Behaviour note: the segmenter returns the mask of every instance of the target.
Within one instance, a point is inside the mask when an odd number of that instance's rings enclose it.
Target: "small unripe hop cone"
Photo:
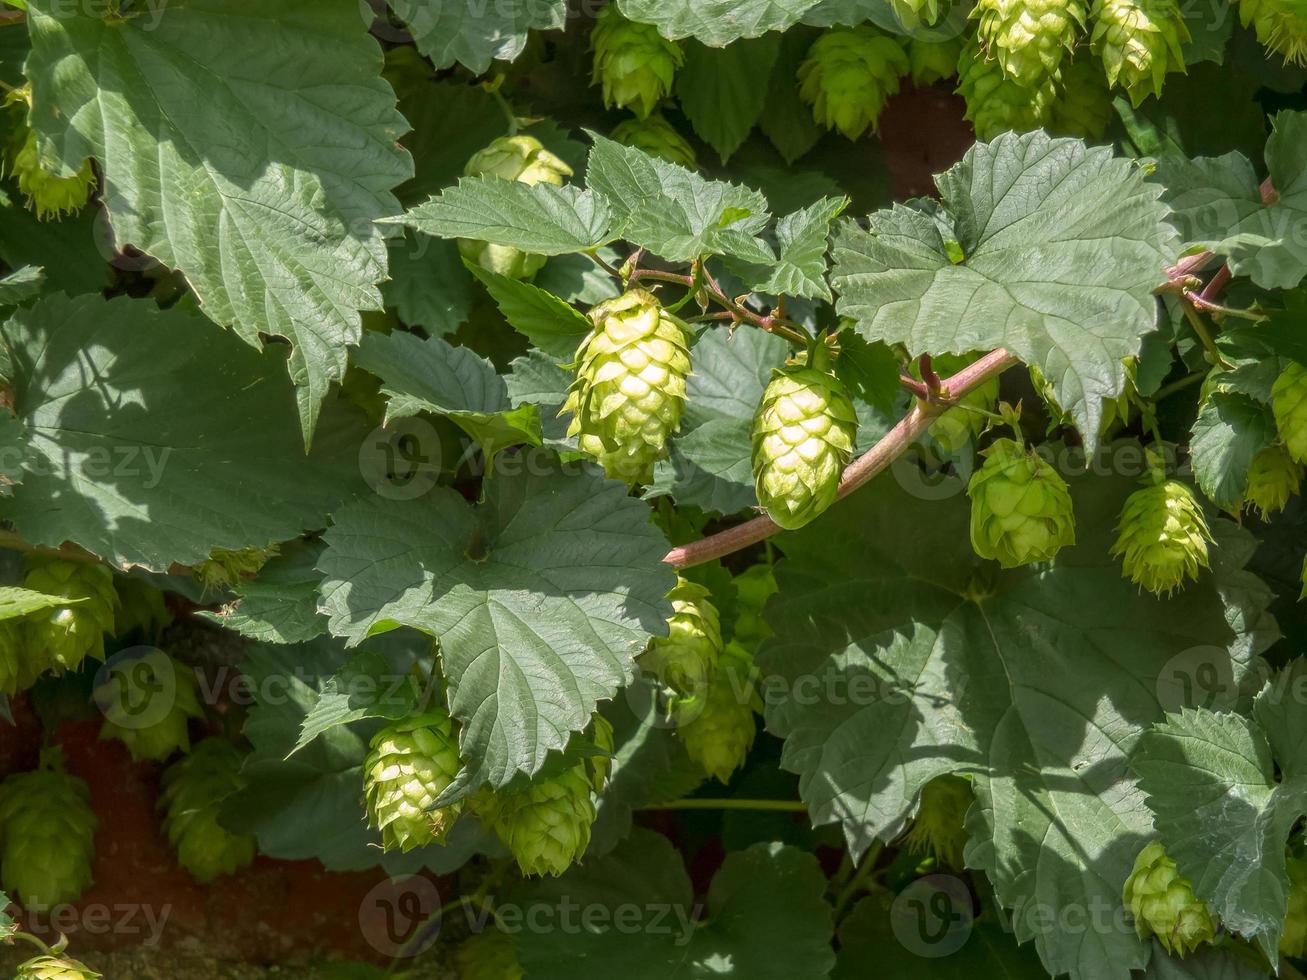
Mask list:
[[[456,819],[461,808],[459,804],[432,810],[435,800],[451,785],[462,766],[453,721],[447,712],[438,709],[408,718],[384,728],[374,736],[364,769],[366,807],[370,825],[381,831],[384,851],[399,850],[404,852],[433,843],[441,843]]]
[[[661,113],[655,113],[644,119],[635,118],[627,120],[615,127],[610,135],[613,140],[691,170],[698,169],[698,161],[693,147],[666,119]]]
[[[14,980],[99,980],[103,976],[80,961],[60,955],[41,955],[22,964],[18,968]]]
[[[1137,106],[1150,94],[1160,96],[1166,74],[1172,71],[1186,71],[1182,45],[1191,38],[1176,0],[1095,0],[1091,15],[1093,22],[1091,46],[1102,60],[1109,84],[1118,86],[1126,91],[1132,104]]]
[[[198,683],[194,671],[176,662],[158,650],[153,656],[122,664],[125,669],[114,669],[95,692],[94,698],[106,716],[100,731],[101,739],[122,741],[135,761],[162,761],[179,751],[190,751],[189,721],[205,717],[200,703]]]
[[[1012,80],[1027,88],[1035,88],[1059,77],[1059,71],[1085,25],[1086,9],[1081,0],[979,0],[969,16],[978,20],[977,39],[986,55],[998,63]]]
[[[1303,476],[1303,466],[1289,456],[1287,451],[1282,445],[1272,445],[1260,451],[1253,459],[1248,475],[1248,481],[1244,496],[1244,503],[1251,509],[1257,512],[1265,519],[1283,510],[1287,505],[1290,498],[1299,492]]]
[[[22,583],[26,589],[75,600],[66,606],[56,607],[28,618],[23,624],[28,654],[34,664],[42,664],[58,672],[77,669],[87,655],[104,660],[104,635],[114,630],[118,599],[111,572],[103,566],[91,563],[36,558]]]
[[[1202,509],[1190,488],[1176,480],[1167,480],[1160,470],[1155,469],[1145,478],[1147,485],[1129,496],[1122,510],[1118,527],[1119,536],[1110,553],[1122,558],[1124,574],[1135,583],[1159,596],[1168,595],[1189,580],[1197,579],[1200,568],[1209,567],[1208,542],[1212,540]]]
[[[966,102],[965,118],[972,122],[976,135],[981,139],[990,139],[1008,130],[1023,132],[1041,128],[1048,123],[1058,96],[1057,80],[1051,77],[1036,86],[1026,87],[1013,80],[996,61],[987,59],[973,38],[964,45],[958,64],[959,83],[956,91]]]
[[[1125,883],[1123,895],[1124,902],[1134,918],[1137,933],[1142,940],[1155,935],[1168,952],[1183,957],[1205,943],[1211,943],[1216,937],[1217,923],[1208,906],[1196,897],[1189,882],[1180,876],[1174,861],[1169,858],[1160,842],[1152,842],[1137,855],[1133,871]]]
[[[725,649],[703,697],[683,705],[679,712],[678,733],[690,757],[709,775],[726,785],[736,770],[743,766],[756,735],[755,711],[761,707],[755,689],[755,668],[752,654],[738,643],[731,642]]]
[[[164,831],[182,866],[199,882],[203,884],[247,866],[254,860],[255,838],[233,833],[220,823],[220,813],[224,802],[246,784],[240,772],[244,757],[234,744],[223,738],[213,737],[201,741],[190,754],[163,771],[160,805],[164,811]]]
[[[829,129],[835,129],[855,141],[870,127],[874,132],[887,100],[899,90],[902,78],[912,71],[908,55],[897,40],[869,25],[841,27],[824,32],[813,44],[798,71],[800,98],[812,106],[815,121]]]
[[[615,4],[609,4],[599,13],[591,36],[594,58],[592,84],[602,85],[605,107],[617,106],[630,109],[641,119],[647,118],[670,92],[677,72],[684,60],[684,54],[677,44],[662,37],[653,25],[630,21],[623,17]]]
[[[985,451],[986,461],[971,477],[967,490],[971,500],[971,539],[976,555],[998,561],[1003,568],[1011,568],[1050,559],[1063,547],[1076,542],[1073,506],[1067,484],[1047,461],[1015,440],[1003,438],[996,441]]]
[[[682,578],[668,595],[673,605],[673,615],[668,621],[669,633],[668,637],[655,637],[638,660],[640,667],[654,675],[675,699],[705,697],[710,681],[718,667],[723,645],[718,612],[709,600],[710,594],[706,587]]]
[[[1286,62],[1301,65],[1307,62],[1307,10],[1300,0],[1241,0],[1239,5],[1241,21],[1245,27],[1252,25],[1260,42],[1267,48],[1282,55]]]
[[[580,859],[588,847],[596,812],[593,796],[594,779],[586,765],[576,765],[556,775],[536,778],[520,789],[508,788],[487,796],[481,814],[483,820],[511,852],[523,874],[559,876]]]

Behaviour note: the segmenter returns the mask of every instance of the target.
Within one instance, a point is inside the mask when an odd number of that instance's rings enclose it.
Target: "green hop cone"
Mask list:
[[[559,876],[580,859],[589,845],[592,825],[596,817],[592,773],[587,765],[579,764],[552,776],[539,776],[524,786],[502,790],[488,797],[482,813],[483,820],[511,852],[523,874]]]
[[[754,656],[738,643],[732,642],[724,650],[705,697],[678,705],[677,730],[688,755],[709,775],[726,785],[734,772],[743,765],[756,735],[755,710],[759,707],[755,684]]]
[[[1259,41],[1269,50],[1279,53],[1286,62],[1301,65],[1307,63],[1307,7],[1299,0],[1240,0],[1239,7],[1241,21],[1245,27],[1252,25]]]
[[[971,538],[974,550],[980,557],[998,560],[1002,567],[1011,568],[1050,559],[1063,547],[1075,543],[1075,528],[1072,502],[1067,484],[1046,460],[1013,439],[998,440],[985,451],[985,462],[971,477],[967,489],[971,502]]]
[[[599,461],[609,477],[631,484],[649,481],[655,462],[665,454],[668,437],[679,428],[685,403],[686,379],[691,367],[688,340],[681,322],[664,312],[657,299],[648,291],[633,289],[590,310],[593,329],[578,349],[576,377],[562,410],[574,415],[567,434],[579,436],[580,447]]]
[[[199,742],[191,753],[175,762],[164,771],[159,805],[164,809],[164,831],[182,866],[199,882],[203,884],[247,866],[254,860],[255,838],[232,833],[221,824],[219,818],[223,803],[245,785],[241,770],[243,755],[231,741],[218,737],[211,737]]]
[[[399,849],[404,852],[433,843],[441,843],[462,809],[460,803],[432,810],[432,804],[451,784],[462,767],[454,724],[447,711],[436,709],[387,726],[372,738],[370,753],[364,765],[366,806],[370,825],[381,831],[385,851]]]
[[[1307,953],[1307,858],[1289,856],[1286,861],[1289,884],[1286,915],[1284,920],[1279,949],[1282,954],[1299,959]]]
[[[515,942],[512,936],[494,928],[488,928],[472,935],[459,946],[456,956],[459,980],[521,980],[525,976],[518,959]]]
[[[770,597],[779,591],[772,564],[760,563],[751,566],[733,579],[737,591],[736,614],[732,639],[751,653],[755,653],[762,641],[773,635],[773,631],[764,618],[763,611]]]
[[[279,554],[279,546],[273,545],[265,548],[222,549],[218,548],[212,550],[208,558],[193,567],[193,576],[207,592],[228,590],[258,573],[267,561]]]
[[[58,749],[44,751],[39,769],[9,776],[0,786],[0,887],[32,910],[76,902],[92,882],[91,866],[98,820],[90,804],[90,794],[86,782],[66,772]]]
[[[874,27],[863,25],[855,27],[838,27],[824,32],[813,44],[798,71],[801,99],[813,107],[814,120],[830,129],[835,129],[855,141],[870,127],[875,132],[878,119],[889,97],[898,92],[902,78],[911,72],[909,57],[897,40]]]
[[[1048,123],[1058,91],[1057,79],[1050,78],[1040,85],[1028,88],[1012,80],[996,61],[986,60],[976,42],[973,38],[964,45],[958,64],[959,85],[956,90],[966,102],[965,118],[971,121],[978,139],[988,140],[1006,131],[1026,132],[1041,128]]]
[[[826,510],[835,500],[841,475],[854,450],[857,427],[856,411],[842,382],[823,367],[824,350],[818,347],[815,367],[790,365],[773,372],[752,424],[752,462],[757,500],[776,525],[792,530],[804,526]]]
[[[912,825],[903,840],[904,847],[915,853],[932,855],[941,863],[958,870],[963,869],[963,851],[967,838],[964,823],[967,812],[974,799],[970,781],[964,777],[949,774],[932,779],[923,787],[919,808]]]
[[[690,170],[697,170],[698,164],[694,149],[684,137],[671,125],[661,113],[653,113],[644,119],[632,118],[623,122],[612,130],[611,139]]]
[[[1289,456],[1298,463],[1307,464],[1307,367],[1297,362],[1291,362],[1277,378],[1272,388],[1272,406],[1277,428]]]
[[[1082,0],[979,0],[969,16],[978,20],[977,37],[981,50],[999,65],[1012,80],[1027,88],[1037,88],[1058,77],[1064,59],[1074,46],[1077,35],[1085,28],[1086,10]]]
[[[890,4],[901,25],[906,29],[910,31],[922,25],[932,25],[939,19],[940,9],[940,0],[890,0]]]
[[[1088,57],[1077,56],[1063,70],[1062,83],[1059,93],[1052,105],[1048,128],[1052,134],[1089,140],[1101,140],[1115,115],[1112,98],[1100,63]]]
[[[59,955],[41,955],[25,962],[18,967],[14,980],[99,980],[103,976],[80,961]]]
[[[1247,487],[1243,498],[1246,505],[1257,512],[1265,519],[1284,509],[1290,498],[1299,492],[1304,473],[1303,465],[1291,458],[1283,446],[1276,444],[1259,451],[1253,459],[1249,470]]]
[[[39,138],[27,121],[31,106],[31,91],[29,85],[10,91],[4,102],[14,123],[4,157],[10,173],[15,176],[20,190],[26,197],[27,204],[41,220],[79,211],[87,202],[97,183],[90,159],[85,160],[76,173],[61,176],[46,169],[41,160]]]
[[[53,559],[38,559],[33,561],[23,583],[25,588],[78,601],[50,609],[27,618],[24,624],[29,656],[37,663],[48,663],[56,670],[76,670],[87,655],[104,660],[104,634],[113,632],[118,601],[111,572],[102,565]]]
[[[540,141],[530,136],[518,135],[498,138],[470,158],[464,169],[465,176],[486,176],[533,185],[544,183],[562,186],[573,172],[570,166],[543,146]],[[460,239],[457,246],[464,259],[494,273],[515,279],[529,279],[539,272],[547,260],[546,256],[527,253],[510,246]]]
[[[1123,899],[1134,918],[1137,933],[1142,940],[1155,935],[1168,952],[1182,957],[1216,938],[1217,924],[1209,908],[1196,897],[1188,881],[1180,876],[1174,861],[1169,858],[1160,842],[1152,842],[1141,850],[1124,887]]]
[[[630,21],[622,15],[615,4],[609,4],[598,15],[591,37],[594,59],[592,84],[601,85],[605,107],[626,107],[642,119],[647,118],[670,92],[677,71],[684,62],[684,54],[679,45],[662,37],[653,25]]]
[[[1159,596],[1168,595],[1189,579],[1196,579],[1200,568],[1209,567],[1208,542],[1212,540],[1202,509],[1190,488],[1179,481],[1162,479],[1154,472],[1147,479],[1153,482],[1127,497],[1118,525],[1118,538],[1111,551],[1111,555],[1122,557],[1124,574],[1136,584]]]
[[[1091,15],[1094,23],[1091,42],[1092,49],[1102,60],[1109,85],[1118,86],[1126,91],[1132,104],[1137,106],[1151,94],[1160,96],[1165,76],[1172,71],[1185,72],[1185,63],[1182,46],[1191,38],[1176,0],[1095,0]]]
[[[668,620],[669,632],[668,637],[655,637],[639,659],[640,666],[658,678],[660,682],[681,697],[694,697],[703,695],[717,667],[723,644],[718,612],[709,600],[710,591],[702,585],[680,578],[668,596],[673,606],[673,616]]]
[[[195,672],[162,653],[156,653],[148,657],[129,661],[120,670],[117,662],[106,680],[96,689],[94,698],[106,716],[99,735],[104,740],[116,739],[126,745],[134,761],[163,761],[178,751],[190,751],[189,720],[204,718]]]
[[[910,73],[913,84],[920,87],[955,76],[962,47],[961,36],[943,39],[927,37],[913,37],[908,41],[907,48],[910,64]]]
[[[117,576],[114,581],[119,601],[119,607],[115,620],[115,636],[122,637],[138,628],[147,640],[156,640],[174,619],[166,604],[163,592],[140,579],[129,576]]]
[[[24,623],[20,620],[0,621],[0,695],[12,697],[30,688],[47,668],[51,665],[49,661],[34,655]]]

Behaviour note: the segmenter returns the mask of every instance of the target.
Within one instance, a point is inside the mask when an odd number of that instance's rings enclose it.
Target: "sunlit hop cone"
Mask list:
[[[1115,115],[1112,98],[1100,62],[1081,53],[1062,67],[1062,86],[1052,106],[1048,129],[1052,134],[1091,140],[1101,140]]]
[[[14,980],[99,980],[103,976],[80,961],[63,956],[41,955],[20,965]]]
[[[869,25],[839,27],[826,31],[813,44],[798,71],[801,98],[812,106],[815,121],[830,129],[835,129],[854,141],[870,128],[874,131],[879,117],[888,99],[899,90],[902,77],[910,73],[911,67],[907,53],[896,39]]]
[[[266,548],[216,549],[210,552],[209,558],[193,567],[194,578],[208,591],[226,590],[238,585],[241,581],[258,573],[266,562],[279,553],[279,546],[275,545]]]
[[[890,0],[890,4],[896,16],[904,28],[911,30],[919,26],[933,24],[939,19],[940,5],[939,0]]]
[[[11,697],[30,688],[45,670],[52,666],[52,662],[36,653],[29,642],[26,630],[21,620],[0,621],[0,695]]]
[[[825,348],[819,344],[814,351],[811,366],[790,365],[774,371],[754,418],[752,429],[752,464],[758,502],[776,524],[787,529],[797,529],[813,520],[834,502],[843,469],[851,457],[855,445],[857,420],[852,402],[842,382],[826,369]]]
[[[225,738],[212,737],[198,743],[191,754],[179,760],[163,772],[160,805],[164,810],[164,831],[182,866],[200,883],[207,883],[222,875],[233,873],[251,863],[255,853],[254,837],[235,834],[224,827],[219,819],[223,803],[245,785],[240,770],[244,758],[236,746]]]
[[[1126,90],[1132,104],[1138,106],[1149,94],[1160,95],[1166,73],[1173,71],[1186,71],[1182,45],[1191,38],[1176,0],[1095,0],[1092,12],[1092,49],[1102,60],[1108,83]]]
[[[1307,9],[1300,0],[1241,0],[1239,7],[1241,20],[1244,26],[1252,25],[1260,42],[1269,50],[1279,53],[1287,62],[1300,65],[1307,63]]]
[[[710,600],[710,592],[706,587],[682,578],[668,595],[673,607],[673,615],[668,621],[669,633],[668,637],[655,637],[639,659],[640,666],[651,673],[680,697],[700,697],[706,694],[709,681],[716,671],[722,650],[723,642],[717,610]]]
[[[1013,439],[996,440],[985,452],[985,463],[971,477],[967,490],[971,500],[971,539],[976,555],[998,561],[1005,569],[1050,559],[1063,547],[1075,543],[1075,528],[1072,502],[1067,484],[1046,460]]]
[[[689,755],[707,774],[727,784],[733,773],[743,765],[756,735],[755,711],[759,706],[755,683],[756,670],[751,653],[733,641],[724,650],[705,696],[701,701],[685,704],[679,709],[688,720],[678,724],[677,731]]]
[[[1216,937],[1217,923],[1209,908],[1196,897],[1188,881],[1180,876],[1174,861],[1169,858],[1160,842],[1152,842],[1137,855],[1133,871],[1125,883],[1123,898],[1135,920],[1136,930],[1141,940],[1155,935],[1169,953],[1185,956],[1203,944],[1212,942]]]
[[[562,410],[574,415],[567,434],[579,436],[580,447],[599,461],[609,477],[631,484],[649,481],[655,462],[665,454],[668,437],[679,428],[685,403],[686,379],[691,367],[688,340],[681,322],[664,311],[655,296],[645,290],[633,289],[590,310],[593,329],[578,349],[577,374]]]
[[[95,700],[105,714],[100,733],[102,740],[116,739],[124,743],[134,760],[163,761],[178,751],[190,751],[189,721],[204,718],[195,672],[159,652],[155,657],[143,658],[122,670],[114,669],[95,692]]]
[[[692,146],[666,119],[661,113],[654,113],[643,119],[631,118],[616,126],[610,135],[612,139],[691,170],[696,170],[698,166],[696,155]]]
[[[910,73],[913,84],[917,86],[923,86],[955,76],[962,47],[961,36],[944,39],[937,39],[929,37],[913,37],[906,43],[910,62]]]
[[[103,566],[91,563],[38,558],[32,560],[23,584],[25,588],[78,601],[37,613],[25,620],[24,629],[29,654],[35,663],[48,662],[55,670],[75,670],[88,655],[104,660],[104,635],[113,631],[118,601],[111,572]]]
[[[1303,466],[1291,458],[1284,447],[1276,444],[1259,451],[1253,459],[1248,476],[1248,482],[1244,497],[1245,504],[1265,519],[1284,509],[1290,498],[1299,492],[1304,472]]]
[[[591,38],[594,55],[593,84],[602,85],[604,105],[628,108],[641,118],[647,118],[671,90],[676,72],[683,65],[684,55],[679,45],[662,37],[655,26],[631,21],[622,16],[615,4],[610,4],[598,14]]]
[[[1283,955],[1300,958],[1307,954],[1307,858],[1289,856],[1286,862],[1289,884],[1286,915],[1278,948]]]
[[[584,854],[589,844],[596,811],[593,799],[593,777],[588,767],[582,763],[550,776],[538,776],[525,786],[498,791],[488,798],[489,804],[482,814],[483,819],[513,855],[522,873],[528,875],[561,875]]]
[[[512,936],[492,927],[487,928],[471,936],[460,945],[456,956],[459,980],[521,980],[525,976],[517,956],[515,941]]]
[[[1288,454],[1297,462],[1307,464],[1307,367],[1297,362],[1290,362],[1289,366],[1279,375],[1272,388],[1272,406],[1277,428]]]
[[[440,708],[389,725],[373,736],[370,753],[365,763],[365,793],[369,823],[381,831],[384,849],[407,851],[433,843],[441,843],[460,812],[460,803],[432,810],[432,804],[451,784],[461,768],[456,732],[450,715]]]
[[[1066,60],[1085,24],[1086,10],[1083,0],[979,0],[970,15],[978,20],[977,37],[981,49],[989,59],[996,60],[1011,79],[1028,88],[1035,88],[1058,76],[1060,66]]]
[[[471,157],[463,170],[466,176],[486,176],[533,185],[545,183],[561,186],[573,172],[570,166],[548,150],[535,137],[519,135],[497,139]],[[466,260],[492,272],[516,279],[529,279],[545,265],[548,257],[524,252],[514,247],[460,239],[458,245],[460,253]]]
[[[1118,538],[1110,553],[1122,558],[1124,575],[1138,585],[1160,596],[1169,594],[1183,585],[1186,579],[1196,579],[1200,569],[1209,567],[1208,543],[1212,538],[1200,505],[1189,487],[1175,480],[1168,480],[1160,470],[1153,469],[1145,479],[1145,486],[1128,497],[1122,510],[1118,526]]]
[[[964,45],[958,64],[959,85],[956,90],[966,102],[965,118],[971,121],[978,139],[987,140],[1007,131],[1025,132],[1041,128],[1048,123],[1058,91],[1058,81],[1051,78],[1037,86],[1028,88],[1012,80],[996,61],[987,60],[980,51],[974,38]]]
[[[5,154],[6,169],[15,176],[20,190],[40,220],[79,211],[87,202],[97,183],[91,161],[87,158],[76,173],[60,176],[43,165],[40,154],[39,138],[26,122],[31,104],[30,85],[10,91],[4,103],[14,121]]]
[[[968,810],[974,799],[970,781],[962,777],[950,774],[934,778],[923,788],[919,810],[902,842],[912,852],[932,855],[941,863],[958,870],[963,869],[963,851],[967,838],[964,822]]]
[[[76,902],[92,882],[91,866],[98,820],[91,806],[88,784],[64,770],[61,753],[56,748],[44,751],[38,770],[10,775],[0,786],[0,888],[32,910]]]

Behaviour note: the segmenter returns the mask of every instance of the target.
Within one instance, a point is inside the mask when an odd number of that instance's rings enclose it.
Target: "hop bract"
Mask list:
[[[1303,466],[1291,458],[1282,445],[1272,445],[1258,452],[1251,463],[1244,498],[1246,504],[1265,518],[1283,510],[1291,497],[1299,492],[1303,476]]]
[[[1138,105],[1150,94],[1160,96],[1166,73],[1173,71],[1185,72],[1185,62],[1181,46],[1191,38],[1176,0],[1095,0],[1091,15],[1094,23],[1091,42],[1093,51],[1102,59],[1109,84],[1118,86],[1126,91],[1133,105]]]
[[[709,681],[716,671],[723,645],[718,612],[709,599],[710,593],[706,587],[682,578],[668,596],[673,606],[673,615],[668,621],[669,633],[668,637],[655,637],[639,659],[641,666],[653,674],[679,697],[701,697],[706,693]]]
[[[596,817],[592,777],[585,764],[571,767],[556,775],[535,778],[525,786],[498,791],[490,797],[482,817],[513,855],[522,873],[528,875],[561,875],[582,856],[589,845],[592,825]]]
[[[752,654],[737,643],[731,643],[725,649],[704,698],[700,701],[683,705],[681,710],[687,720],[678,723],[678,732],[689,755],[707,774],[726,784],[734,772],[743,765],[756,735],[755,711],[757,699],[754,683],[755,668]]]
[[[1282,371],[1272,387],[1272,408],[1279,434],[1290,457],[1299,463],[1307,464],[1307,368],[1297,362],[1290,362],[1289,366]]]
[[[818,516],[835,501],[842,471],[853,453],[858,419],[843,383],[831,373],[816,367],[788,366],[773,372],[752,425],[752,463],[758,502],[776,524],[787,529],[798,529]]]
[[[224,590],[232,588],[244,579],[257,573],[267,561],[279,554],[279,547],[275,545],[265,548],[213,549],[207,559],[193,567],[193,575],[206,591]]]
[[[99,980],[103,976],[80,961],[63,956],[41,955],[20,965],[14,980]]]
[[[233,833],[222,825],[219,818],[223,803],[245,785],[240,770],[244,758],[238,748],[225,738],[213,737],[199,742],[191,754],[179,760],[163,772],[160,805],[164,810],[164,831],[182,866],[200,883],[207,883],[222,875],[233,873],[251,863],[255,852],[255,838]]]
[[[91,865],[94,853],[94,838],[99,822],[92,808],[87,783],[65,771],[59,750],[46,750],[38,770],[10,775],[0,786],[0,887],[32,910],[76,902],[92,882]]]
[[[956,869],[963,869],[963,851],[967,838],[964,823],[967,812],[974,799],[970,781],[962,777],[951,774],[933,778],[922,790],[920,806],[909,832],[905,835],[903,843],[911,851],[930,854],[943,864]]]
[[[685,403],[686,379],[690,369],[688,341],[681,322],[664,312],[656,297],[644,290],[635,289],[591,309],[593,329],[578,349],[577,374],[562,411],[574,415],[567,434],[579,436],[580,447],[598,460],[609,477],[631,484],[650,480],[654,463],[665,454],[668,437],[679,428]]]
[[[1252,25],[1260,42],[1267,48],[1282,55],[1285,61],[1299,65],[1307,63],[1307,10],[1299,0],[1240,0],[1239,8],[1241,21],[1245,27]]]
[[[488,928],[471,936],[460,945],[456,955],[459,971],[459,980],[521,980],[525,975],[519,962],[513,937],[495,928]]]
[[[1035,88],[1058,76],[1061,64],[1074,45],[1077,35],[1084,28],[1086,11],[1082,0],[979,0],[970,15],[978,20],[977,38],[983,51],[1000,65],[1008,76],[1025,87]]]
[[[463,170],[466,176],[490,176],[531,185],[546,183],[561,186],[573,172],[570,166],[543,146],[540,141],[530,136],[518,135],[497,139],[471,157]],[[516,279],[527,279],[535,275],[545,264],[547,257],[524,252],[517,248],[484,242],[460,239],[457,247],[465,259],[494,273]]]
[[[1012,439],[999,439],[985,451],[986,461],[971,477],[967,490],[971,500],[971,538],[974,551],[981,557],[998,560],[1004,569],[1050,559],[1063,547],[1076,542],[1073,507],[1067,484],[1046,460]]]
[[[1286,866],[1289,882],[1287,909],[1279,946],[1280,953],[1297,958],[1307,953],[1307,858],[1290,856],[1286,861]]]
[[[1188,881],[1180,876],[1174,861],[1169,858],[1160,842],[1152,842],[1137,855],[1133,871],[1125,883],[1123,898],[1135,920],[1136,930],[1141,940],[1155,935],[1168,952],[1182,957],[1216,938],[1217,924],[1209,908],[1196,897]]]
[[[404,720],[383,729],[372,738],[370,753],[365,763],[365,793],[369,823],[381,831],[384,849],[406,851],[442,841],[460,812],[460,803],[432,810],[433,803],[451,784],[462,767],[453,721],[446,711],[434,710]]]
[[[113,631],[118,601],[112,575],[108,569],[97,564],[49,559],[35,559],[23,582],[25,588],[78,601],[37,613],[25,620],[24,629],[29,655],[35,663],[47,663],[57,670],[75,670],[88,655],[104,660],[104,635]]]
[[[116,739],[125,744],[134,760],[162,761],[178,751],[186,752],[190,750],[189,720],[203,718],[204,713],[199,701],[198,681],[193,671],[159,653],[159,659],[145,658],[131,664],[131,669],[115,670],[95,692],[95,699],[106,715],[99,734],[103,740]]]
[[[873,27],[864,25],[856,27],[841,27],[827,31],[814,42],[798,71],[801,98],[812,106],[815,120],[826,128],[835,129],[855,141],[869,128],[876,130],[877,121],[889,97],[899,91],[901,78],[912,71],[908,55],[898,41]]]
[[[1163,480],[1136,491],[1127,498],[1118,523],[1119,536],[1111,551],[1111,555],[1122,557],[1124,574],[1135,583],[1158,595],[1168,595],[1188,579],[1196,579],[1200,569],[1208,567],[1208,543],[1212,538],[1200,505],[1189,487],[1175,480]]]
[[[691,170],[699,168],[694,148],[666,119],[661,113],[654,113],[643,119],[629,119],[615,127],[611,134],[611,139]]]
[[[1023,132],[1041,128],[1048,123],[1058,92],[1057,80],[1050,78],[1036,86],[1026,87],[1010,78],[997,62],[985,58],[973,38],[964,45],[958,64],[959,85],[956,90],[966,101],[966,119],[971,121],[978,137],[987,140],[1009,130]]]
[[[655,26],[631,21],[622,16],[615,4],[609,4],[598,15],[591,37],[594,54],[593,84],[601,84],[605,107],[627,107],[642,119],[648,117],[671,90],[676,72],[683,65],[684,55],[679,45],[662,37]]]

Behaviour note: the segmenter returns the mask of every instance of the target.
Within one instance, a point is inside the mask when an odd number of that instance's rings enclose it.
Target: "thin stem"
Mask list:
[[[628,282],[632,285],[644,280],[650,280],[671,283],[685,286],[689,288],[693,283],[693,277],[688,275],[649,269],[639,269],[632,273]]]
[[[930,399],[931,393],[925,383],[916,380],[905,374],[900,374],[899,380],[900,386],[922,399]]]
[[[855,874],[844,887],[836,898],[834,906],[834,918],[838,922],[846,909],[862,888],[866,881],[874,872],[876,863],[883,849],[884,843],[877,839],[864,855]]]
[[[1158,389],[1151,398],[1155,402],[1162,400],[1179,391],[1201,382],[1207,375],[1201,372],[1188,375]]]
[[[1213,364],[1228,370],[1232,367],[1224,358],[1216,344],[1211,333],[1193,305],[1187,298],[1182,298],[1182,306],[1187,320],[1209,355]]]
[[[806,812],[807,805],[800,801],[735,798],[720,799],[700,798],[687,798],[664,803],[652,804],[639,808],[649,811],[692,810],[736,810],[778,812]]]
[[[616,268],[599,256],[596,250],[591,250],[584,253],[603,270],[620,281],[623,277],[621,271]]]

